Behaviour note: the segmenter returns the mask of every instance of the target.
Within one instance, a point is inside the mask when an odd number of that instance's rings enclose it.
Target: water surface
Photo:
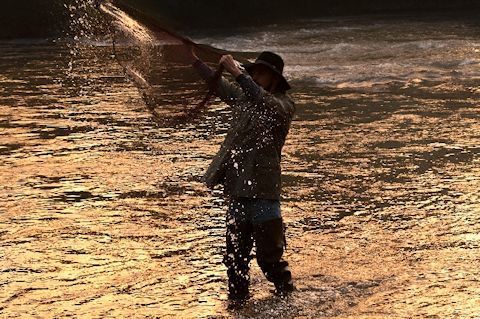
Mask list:
[[[274,26],[263,32],[253,29],[195,35],[195,39],[250,56],[249,52],[270,49],[284,54],[298,110],[282,158],[284,189],[282,211],[288,227],[286,258],[290,261],[298,289],[288,301],[273,297],[256,264],[252,270],[253,298],[245,310],[236,313],[226,312],[225,267],[221,264],[224,242],[224,208],[220,190],[210,192],[198,181],[223,138],[229,110],[218,101],[198,122],[179,127],[160,127],[151,119],[138,93],[112,59],[109,48],[85,46],[77,51],[72,66],[69,48],[62,44],[6,42],[0,44],[0,246],[0,313],[7,318],[51,317],[146,318],[478,318],[480,311],[479,251],[480,247],[480,132],[478,103],[480,95],[480,41],[477,24],[470,21],[404,20],[342,20],[305,21],[301,24]]]

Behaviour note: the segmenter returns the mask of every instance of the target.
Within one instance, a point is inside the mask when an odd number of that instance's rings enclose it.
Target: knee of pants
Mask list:
[[[255,230],[255,235],[257,258],[258,261],[264,263],[274,263],[280,260],[283,254],[284,250],[285,242],[283,221],[280,219],[276,219],[274,220],[268,221],[257,226]]]
[[[253,240],[251,236],[251,232],[248,231],[236,233],[231,232],[227,233],[227,237],[226,252],[223,260],[224,264],[228,267],[235,265],[239,267],[249,263],[251,259],[251,252],[253,244]]]
[[[264,265],[277,264],[282,260],[283,253],[284,251],[282,246],[279,246],[275,247],[271,247],[268,249],[258,249],[257,247],[256,255],[257,261],[260,266]]]
[[[233,252],[229,252],[227,251],[223,258],[223,264],[228,268],[248,268],[248,266],[252,258],[250,254],[251,253],[242,254],[238,254]]]

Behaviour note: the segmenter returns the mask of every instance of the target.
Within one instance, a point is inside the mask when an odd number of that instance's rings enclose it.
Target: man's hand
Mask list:
[[[241,74],[242,74],[242,72],[239,68],[239,63],[231,56],[233,55],[223,55],[220,60],[219,64],[223,65],[226,70],[235,77],[235,78]]]

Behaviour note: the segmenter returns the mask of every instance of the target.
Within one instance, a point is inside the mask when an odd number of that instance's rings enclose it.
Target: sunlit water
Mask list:
[[[402,19],[398,21],[347,20],[308,21],[301,24],[270,27],[268,31],[244,30],[194,35],[195,39],[234,51],[276,50],[285,56],[298,110],[282,158],[284,188],[282,209],[288,228],[286,258],[290,261],[298,289],[288,301],[276,298],[255,264],[252,270],[253,299],[242,312],[226,311],[225,268],[221,263],[224,243],[224,209],[220,190],[210,192],[198,181],[223,138],[228,110],[218,101],[200,121],[178,128],[159,128],[144,107],[140,96],[111,58],[108,46],[80,49],[69,72],[70,51],[63,44],[0,43],[0,287],[0,315],[5,318],[60,318],[67,317],[100,318],[245,318],[480,318],[480,108],[480,41],[478,25],[469,22]]]

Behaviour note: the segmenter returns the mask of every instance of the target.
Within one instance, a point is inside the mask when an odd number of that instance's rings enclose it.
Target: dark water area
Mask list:
[[[480,3],[475,0],[459,0],[455,1],[439,0],[420,1],[366,0],[302,0],[294,4],[287,0],[278,0],[273,3],[269,0],[243,1],[233,1],[207,0],[201,1],[187,0],[183,1],[171,0],[122,0],[122,1],[156,18],[165,25],[186,30],[196,29],[223,28],[279,23],[283,23],[300,19],[339,16],[375,14],[413,14],[429,16],[455,15],[459,20],[467,16],[476,17],[480,12]],[[32,38],[51,38],[64,37],[71,34],[69,27],[72,20],[79,20],[78,12],[88,7],[93,15],[93,0],[3,0],[0,12],[0,38],[5,39]]]
[[[209,191],[198,181],[223,139],[230,110],[217,100],[200,120],[178,127],[159,127],[146,110],[142,98],[112,58],[110,45],[103,43],[79,43],[72,62],[71,47],[61,43],[0,42],[0,316],[7,318],[54,317],[129,318],[478,318],[480,313],[480,123],[480,36],[476,21],[442,21],[418,18],[401,20],[352,18],[346,19],[315,19],[263,29],[247,28],[190,34],[196,40],[235,52],[243,58],[268,48],[284,55],[297,111],[282,157],[283,183],[282,213],[287,225],[287,252],[298,290],[287,301],[273,296],[258,267],[252,263],[252,299],[244,310],[233,312],[226,311],[226,274],[222,262],[224,242],[224,204],[220,190]]]

